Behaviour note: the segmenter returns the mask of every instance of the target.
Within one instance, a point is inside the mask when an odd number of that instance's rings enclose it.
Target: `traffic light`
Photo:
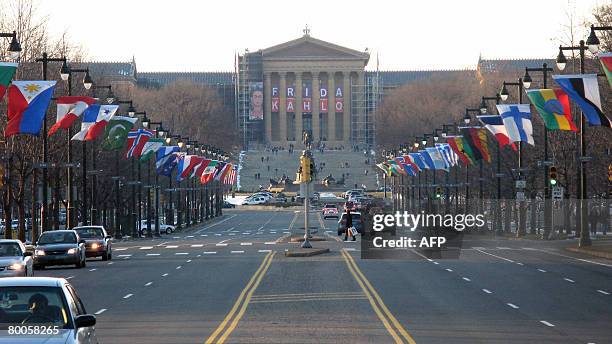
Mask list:
[[[437,186],[439,187],[436,187],[435,197],[436,199],[440,199],[442,196],[442,191],[441,187]]]
[[[309,166],[309,181],[310,181],[315,178],[313,177],[316,176],[317,172],[315,167],[314,158],[309,158],[310,161]]]
[[[557,183],[557,170],[555,166],[551,166],[549,170],[549,182],[551,186],[555,186]]]
[[[300,177],[301,182],[305,183],[310,182],[311,178],[311,159],[307,156],[301,156],[300,159],[301,179]]]

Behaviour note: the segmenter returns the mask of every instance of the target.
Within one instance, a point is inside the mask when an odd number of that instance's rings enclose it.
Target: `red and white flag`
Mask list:
[[[97,99],[91,97],[81,96],[62,96],[57,98],[57,110],[56,123],[48,130],[48,136],[50,136],[60,129],[68,129],[76,119],[78,119],[89,106],[95,103]]]

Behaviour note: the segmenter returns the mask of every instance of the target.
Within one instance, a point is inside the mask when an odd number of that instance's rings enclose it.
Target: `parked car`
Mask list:
[[[74,287],[63,278],[41,277],[12,277],[0,279],[0,298],[2,302],[2,322],[4,327],[19,327],[38,328],[39,332],[35,335],[8,335],[5,331],[0,337],[0,343],[5,339],[12,343],[50,343],[75,344],[94,343],[98,342],[95,331],[96,319],[95,315],[87,314],[86,310]]]
[[[229,201],[224,201],[222,207],[223,208],[235,208],[235,205],[231,203],[227,202]]]
[[[339,212],[337,206],[334,204],[326,204],[322,209],[322,215],[323,219],[332,218],[336,218],[336,220],[339,216]]]
[[[166,224],[162,221],[160,219],[159,223],[160,229],[160,233],[170,234],[175,231],[175,226]],[[142,220],[140,226],[141,231],[145,232],[147,229],[147,220]],[[155,233],[155,224],[154,219],[151,219],[151,228],[154,233]]]
[[[364,193],[364,191],[360,189],[352,189],[347,191],[346,191],[343,196],[343,198],[348,199],[352,196],[357,195],[363,195]]]
[[[245,199],[242,203],[242,205],[258,205],[265,204],[268,200],[262,196],[258,196],[254,197]]]
[[[352,224],[360,235],[361,234],[363,233],[364,226],[363,219],[360,212],[351,212]],[[348,215],[345,211],[344,213],[342,213],[341,217],[338,222],[337,234],[339,236],[345,233],[347,228],[346,227],[346,220]]]
[[[22,242],[18,240],[10,240],[6,239],[4,240],[0,240],[0,277],[32,276],[33,272],[33,266],[32,253],[27,251]]]
[[[102,226],[83,226],[73,228],[85,242],[86,253],[86,257],[102,257],[102,261],[112,260],[112,249],[111,236],[107,234],[106,229]]]
[[[74,230],[57,230],[43,232],[36,243],[34,255],[34,269],[43,269],[47,266],[54,265],[69,265],[73,264],[77,268],[86,267],[86,255],[85,240],[79,237],[78,233]]]

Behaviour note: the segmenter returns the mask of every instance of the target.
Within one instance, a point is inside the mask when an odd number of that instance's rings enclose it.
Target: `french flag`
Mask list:
[[[57,99],[57,110],[56,123],[49,129],[48,136],[50,136],[60,129],[67,129],[72,125],[75,120],[79,118],[88,107],[96,102],[95,98],[83,96],[62,96]]]
[[[5,137],[9,137],[16,134],[27,134],[38,135],[45,117],[47,109],[54,91],[55,81],[13,81],[9,87],[8,96],[8,122],[5,131]]]
[[[117,111],[119,107],[118,105],[106,105],[94,104],[86,109],[83,114],[83,119],[80,132],[73,136],[72,140],[85,141],[93,140],[101,134],[104,130],[104,128]]]
[[[512,141],[511,143],[507,128],[505,127],[504,122],[501,116],[495,115],[486,115],[482,116],[477,116],[478,118],[483,124],[497,139],[500,147],[503,147],[510,144],[513,150],[518,151],[516,146]]]

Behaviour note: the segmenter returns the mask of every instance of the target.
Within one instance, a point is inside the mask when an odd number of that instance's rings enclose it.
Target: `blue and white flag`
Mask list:
[[[601,126],[612,127],[612,123],[608,117],[603,112],[600,97],[597,74],[578,74],[576,75],[553,75],[553,78],[557,83],[581,109],[590,126]]]
[[[420,150],[419,153],[421,156],[424,162],[425,162],[426,168],[431,169],[435,169],[435,165],[433,160],[427,150]]]
[[[433,162],[434,166],[435,169],[448,171],[449,167],[447,163],[442,155],[439,150],[435,147],[427,147],[425,148]]]
[[[448,143],[436,143],[435,145],[438,150],[442,155],[448,166],[451,167],[456,165],[458,161],[458,157],[454,151],[452,149]]]
[[[533,131],[531,117],[530,104],[497,104],[497,109],[504,122],[510,141],[515,142],[526,142],[534,146]]]
[[[164,146],[160,148],[159,148],[156,153],[156,167],[159,171],[162,165],[169,159],[172,153],[180,151],[178,146]]]
[[[185,154],[184,152],[174,152],[164,157],[158,162],[157,173],[161,175],[170,177],[174,169],[177,165],[180,159],[184,159],[183,158]]]
[[[414,164],[418,166],[419,169],[423,170],[427,168],[428,168],[424,161],[422,156],[418,153],[409,153],[409,155],[411,158]]]

